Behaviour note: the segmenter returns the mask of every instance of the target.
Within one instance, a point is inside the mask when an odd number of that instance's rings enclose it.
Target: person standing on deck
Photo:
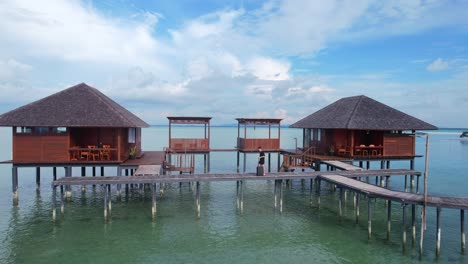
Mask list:
[[[261,146],[258,147],[259,155],[258,166],[259,166],[263,167],[263,176],[265,176],[265,165],[264,167],[265,160],[265,153],[263,151]]]

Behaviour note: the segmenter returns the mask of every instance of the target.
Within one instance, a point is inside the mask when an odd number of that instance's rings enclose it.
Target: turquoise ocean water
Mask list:
[[[320,209],[309,205],[309,185],[302,186],[300,181],[294,182],[291,188],[285,190],[284,210],[281,215],[273,209],[273,182],[249,182],[245,184],[243,214],[236,210],[236,184],[232,182],[206,183],[201,184],[201,218],[197,220],[196,216],[193,191],[187,186],[172,185],[158,201],[157,222],[151,222],[151,198],[149,192],[145,194],[132,190],[118,202],[113,191],[112,219],[106,224],[103,218],[103,194],[99,188],[88,187],[84,194],[79,187],[74,187],[72,201],[66,204],[65,214],[55,225],[51,221],[51,191],[52,169],[42,169],[41,193],[35,191],[35,169],[20,169],[19,207],[12,207],[11,182],[11,165],[0,165],[0,263],[306,263],[468,263],[468,257],[460,255],[459,211],[447,209],[442,210],[442,254],[439,259],[435,259],[435,211],[432,207],[428,212],[428,227],[425,235],[424,256],[419,260],[417,247],[412,247],[409,233],[406,253],[401,252],[401,230],[402,210],[399,204],[393,202],[391,241],[386,240],[386,206],[380,199],[375,205],[373,220],[373,236],[371,240],[367,240],[367,203],[362,203],[360,224],[355,224],[352,200],[348,196],[342,220],[338,216],[338,194],[325,187],[322,191],[322,204]],[[458,130],[442,130],[430,133],[429,193],[439,195],[468,196],[468,141],[460,141]],[[168,127],[152,127],[143,130],[143,149],[148,150],[161,150],[168,142]],[[234,148],[238,127],[211,127],[211,148]],[[236,153],[211,153],[211,172],[234,172],[236,168]],[[11,128],[0,128],[0,160],[11,160]],[[295,137],[302,140],[302,130],[281,128],[281,147],[292,149],[295,145]],[[247,171],[254,172],[257,155],[247,155]],[[399,191],[403,188],[402,177],[392,177],[391,188]],[[417,154],[424,154],[425,139],[417,138]],[[177,136],[191,135],[193,128],[180,128],[175,132]],[[409,168],[409,162],[392,162],[391,168]],[[416,170],[424,170],[424,158],[416,159]],[[202,172],[203,157],[196,159],[197,172]],[[261,135],[266,133],[266,129],[258,128],[248,135]],[[106,175],[116,175],[115,169],[106,168]],[[276,155],[272,155],[272,166],[276,167]],[[72,174],[79,175],[81,169],[75,168]],[[372,167],[378,168],[381,163],[372,163]],[[64,170],[59,170],[59,176],[63,176]]]

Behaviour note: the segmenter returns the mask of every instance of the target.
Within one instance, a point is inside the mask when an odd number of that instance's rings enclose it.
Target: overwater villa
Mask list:
[[[96,89],[84,83],[82,83],[59,92],[6,113],[0,116],[0,126],[12,127],[13,164],[39,164],[46,163],[50,164],[69,163],[119,163],[128,159],[130,154],[141,155],[141,128],[150,126],[148,124]]]
[[[303,152],[311,154],[317,154],[350,158],[357,160],[364,159],[412,159],[416,156],[415,149],[415,130],[436,130],[437,127],[388,106],[366,96],[358,96],[343,98],[300,120],[289,127],[303,129]]]

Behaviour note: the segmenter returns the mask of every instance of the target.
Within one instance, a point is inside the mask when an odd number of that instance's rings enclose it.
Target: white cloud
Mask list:
[[[5,61],[0,61],[0,81],[3,81],[10,80],[19,75],[24,74],[31,70],[33,66],[18,61],[13,59],[9,59]]]
[[[431,72],[441,71],[446,70],[449,66],[449,62],[444,60],[440,58],[438,58],[430,64],[428,65],[426,69]]]
[[[279,81],[286,80],[290,79],[289,70],[291,66],[286,62],[282,62],[269,58],[260,57],[256,57],[249,61],[247,65],[247,69],[256,77],[261,80],[266,80]]]

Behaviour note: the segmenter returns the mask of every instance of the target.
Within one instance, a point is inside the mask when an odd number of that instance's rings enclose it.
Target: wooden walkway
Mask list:
[[[333,160],[329,160],[325,161],[322,161],[321,163],[332,166],[341,170],[352,171],[360,171],[364,170],[363,168],[352,165],[341,161]]]
[[[424,195],[414,193],[395,191],[384,188],[338,175],[320,175],[320,179],[337,185],[350,190],[365,194],[370,197],[380,198],[408,204],[417,204],[422,205],[424,202]],[[462,209],[468,209],[468,197],[448,197],[432,196],[428,195],[427,200],[427,206]]]
[[[161,175],[157,174],[141,176],[113,176],[91,177],[81,177],[77,176],[73,177],[63,177],[52,182],[52,187],[66,185],[85,185],[108,184],[129,184],[152,183],[189,182],[229,181],[258,180],[280,180],[303,179],[312,179],[317,177],[321,177],[325,175],[336,175],[349,178],[398,175],[420,175],[420,172],[406,169],[389,169],[387,170],[376,170],[354,171],[319,171],[303,173],[269,173],[265,176],[257,176],[253,173],[248,173],[242,174],[238,173],[234,174],[189,174]]]

